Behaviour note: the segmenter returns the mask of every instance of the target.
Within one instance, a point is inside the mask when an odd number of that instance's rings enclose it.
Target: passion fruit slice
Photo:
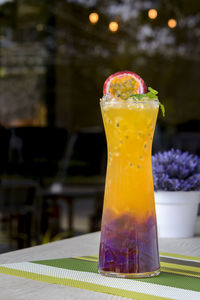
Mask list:
[[[127,71],[122,71],[113,74],[108,77],[104,84],[103,90],[103,94],[111,94],[113,97],[118,98],[125,100],[132,96],[136,94],[143,94],[147,92],[146,86],[144,81],[143,80],[140,76],[133,72]]]

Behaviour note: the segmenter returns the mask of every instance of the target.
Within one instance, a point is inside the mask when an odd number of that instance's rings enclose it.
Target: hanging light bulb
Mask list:
[[[176,27],[177,25],[177,21],[174,19],[169,19],[168,22],[168,27],[172,29]]]
[[[148,17],[151,19],[153,19],[157,18],[158,13],[156,9],[149,9],[148,13]]]
[[[96,24],[98,22],[99,18],[99,17],[98,13],[94,12],[92,14],[91,12],[89,16],[89,20],[92,24]]]
[[[109,30],[112,32],[116,32],[118,30],[119,26],[117,22],[115,21],[113,21],[109,23]]]

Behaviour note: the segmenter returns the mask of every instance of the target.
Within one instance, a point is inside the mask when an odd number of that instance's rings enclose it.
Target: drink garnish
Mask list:
[[[154,99],[158,99],[158,95],[157,97],[158,91],[150,87],[148,87],[148,92],[145,94],[134,94],[136,95],[132,94],[130,97],[134,100],[139,101],[143,101],[151,99],[153,100]],[[161,110],[163,117],[165,116],[165,108],[163,104],[159,101],[159,106]]]
[[[142,78],[135,73],[134,72],[126,71],[123,71],[115,73],[108,77],[104,84],[103,90],[103,94],[110,94],[114,97],[119,97],[117,98],[125,99],[129,98],[132,94],[141,94],[146,92],[146,86]]]
[[[158,99],[158,91],[157,91],[150,87],[146,88],[146,85],[144,81],[140,76],[133,72],[129,71],[120,71],[109,76],[106,80],[104,84],[103,91],[104,97],[111,99],[126,101],[137,101],[139,102],[151,100],[155,100],[157,99],[163,116],[165,116],[165,108],[164,106]]]

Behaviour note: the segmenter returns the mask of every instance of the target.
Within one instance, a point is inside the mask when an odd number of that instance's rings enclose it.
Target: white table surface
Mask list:
[[[75,288],[69,287],[62,285],[58,285],[41,282],[8,275],[0,274],[0,300],[77,300],[121,300],[126,298]],[[99,241],[100,237],[100,232],[88,234],[77,237],[43,245],[7,253],[0,255],[0,264],[45,259],[69,257],[98,254]],[[200,237],[197,237],[185,239],[159,239],[159,245],[160,251],[165,252],[179,253],[180,254],[200,257]]]

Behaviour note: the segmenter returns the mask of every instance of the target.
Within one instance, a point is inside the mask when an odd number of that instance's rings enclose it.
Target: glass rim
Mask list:
[[[104,105],[111,104],[109,105],[116,104],[124,105],[139,104],[147,104],[158,103],[159,105],[159,99],[155,98],[156,99],[150,99],[142,101],[138,100],[130,100],[132,101],[124,100],[120,100],[108,101],[100,100],[100,105]]]

